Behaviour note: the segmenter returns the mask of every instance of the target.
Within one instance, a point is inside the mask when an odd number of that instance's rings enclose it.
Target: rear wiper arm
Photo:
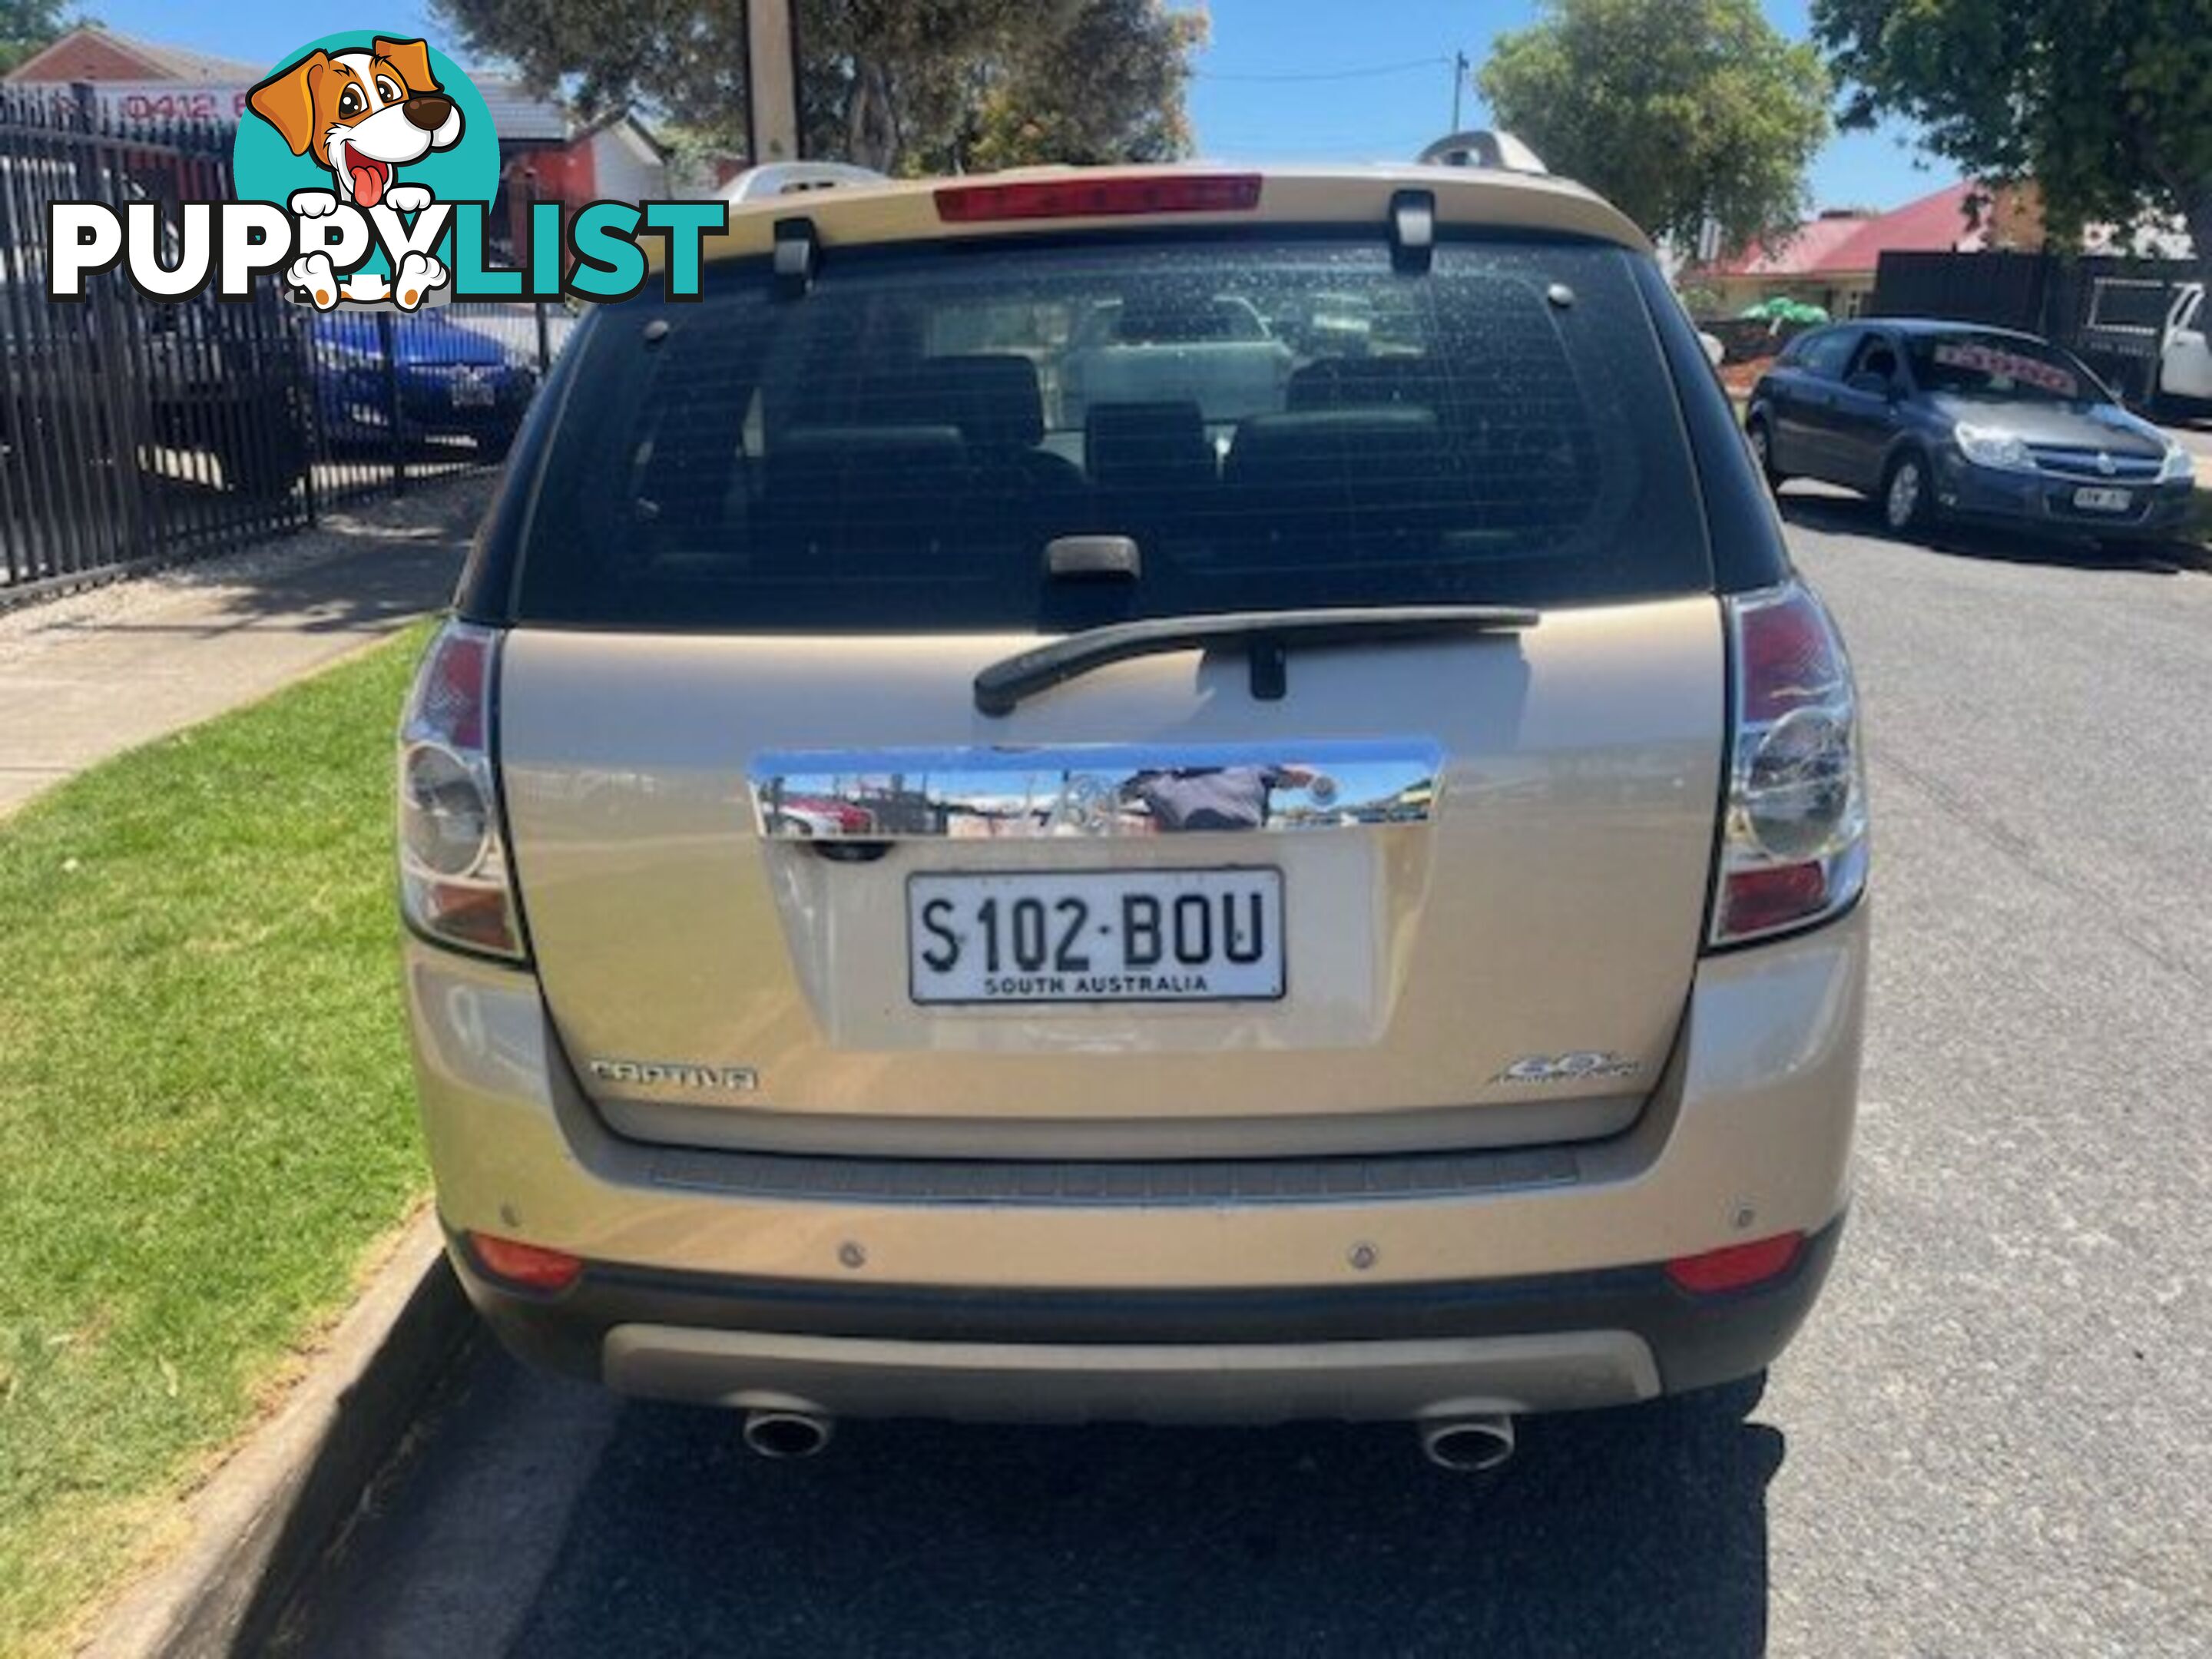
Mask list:
[[[1028,697],[1103,665],[1149,655],[1242,641],[1248,650],[1254,696],[1267,701],[1285,695],[1288,645],[1343,645],[1520,631],[1537,625],[1540,613],[1528,608],[1473,605],[1345,608],[1190,616],[1110,624],[1078,633],[994,663],[977,674],[973,684],[975,708],[987,716],[1006,716]]]

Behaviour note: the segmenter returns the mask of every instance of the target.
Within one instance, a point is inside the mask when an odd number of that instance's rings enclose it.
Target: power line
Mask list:
[[[1430,57],[1386,64],[1339,70],[1280,73],[1227,73],[1200,69],[1192,71],[1196,78],[1218,81],[1267,83],[1316,82],[1370,78],[1455,64],[1453,57],[1437,53]]]

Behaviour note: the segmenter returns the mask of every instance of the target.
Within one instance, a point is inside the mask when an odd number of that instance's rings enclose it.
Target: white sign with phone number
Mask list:
[[[244,116],[251,88],[250,85],[193,85],[173,82],[98,82],[91,88],[96,106],[107,116],[132,123],[159,121],[237,121]]]
[[[2079,383],[2075,376],[2055,364],[1979,343],[1944,342],[1935,346],[1932,357],[1937,364],[1965,369],[2048,391],[2057,397],[2070,398],[2079,394]]]

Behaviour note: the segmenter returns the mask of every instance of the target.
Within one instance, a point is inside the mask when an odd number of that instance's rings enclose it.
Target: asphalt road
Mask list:
[[[1038,1653],[2143,1656],[2212,1653],[2212,1145],[2206,1113],[2212,1060],[2212,576],[2154,560],[2123,568],[2088,553],[2030,556],[1987,539],[1937,552],[1881,540],[1859,505],[1808,495],[1787,505],[1800,559],[1842,616],[1868,700],[1878,836],[1878,950],[1856,1214],[1826,1298],[1764,1392],[1528,1425],[1515,1465],[1491,1487],[1428,1470],[1404,1431],[1321,1428],[1243,1433],[848,1426],[828,1456],[796,1466],[753,1462],[721,1416],[613,1401],[480,1355],[292,1627],[295,1650],[320,1655]]]

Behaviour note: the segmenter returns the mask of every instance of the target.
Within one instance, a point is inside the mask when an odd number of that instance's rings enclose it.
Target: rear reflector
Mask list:
[[[538,1291],[556,1291],[566,1288],[580,1278],[583,1264],[580,1259],[567,1253],[479,1233],[466,1236],[477,1258],[491,1274],[513,1285]]]
[[[1696,1294],[1714,1294],[1743,1289],[1780,1275],[1794,1265],[1804,1242],[1803,1233],[1796,1231],[1674,1260],[1665,1264],[1668,1275],[1679,1287]]]
[[[1003,183],[946,185],[935,190],[934,198],[940,219],[948,223],[1161,214],[1249,211],[1259,206],[1262,179],[1256,173],[1100,179],[1068,178]]]

